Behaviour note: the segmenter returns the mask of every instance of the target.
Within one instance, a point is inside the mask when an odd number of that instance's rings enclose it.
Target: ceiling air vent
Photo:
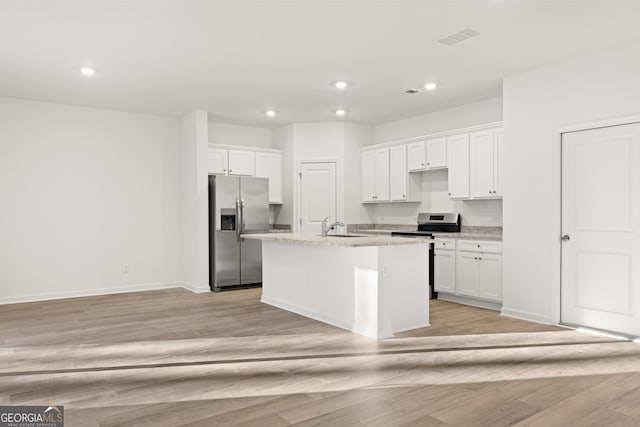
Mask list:
[[[455,33],[443,38],[436,41],[440,43],[449,46],[451,46],[467,40],[480,34],[478,31],[468,28]]]

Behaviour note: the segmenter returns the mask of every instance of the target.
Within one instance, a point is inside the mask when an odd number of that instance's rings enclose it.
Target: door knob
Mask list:
[[[561,241],[568,241],[570,240],[570,236],[566,234],[561,236]]]

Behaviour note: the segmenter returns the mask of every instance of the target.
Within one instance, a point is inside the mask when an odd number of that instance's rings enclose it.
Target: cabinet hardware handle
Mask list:
[[[480,258],[479,256],[478,260],[482,260],[481,256]]]
[[[425,166],[425,164],[423,163],[421,163],[421,166]]]
[[[448,195],[451,196],[451,193],[449,191]]]
[[[430,165],[429,161],[428,163],[427,161],[427,165]]]
[[[478,257],[474,257],[474,260],[478,260]]]
[[[570,240],[570,236],[565,234],[566,235],[562,235],[561,237],[561,241],[568,241]]]
[[[405,196],[403,193],[402,198],[406,198],[406,194]]]
[[[223,169],[223,172],[226,172],[226,169]]]
[[[479,249],[481,247],[479,243],[477,246]]]
[[[232,172],[231,168],[229,171],[230,172]]]

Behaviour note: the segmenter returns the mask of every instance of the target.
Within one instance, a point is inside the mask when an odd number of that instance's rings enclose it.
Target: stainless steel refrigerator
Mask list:
[[[269,226],[268,179],[262,178],[214,175],[209,175],[209,216],[210,286],[212,291],[218,291],[230,287],[257,285],[262,283],[262,253],[260,240],[242,239],[241,233],[268,233]]]

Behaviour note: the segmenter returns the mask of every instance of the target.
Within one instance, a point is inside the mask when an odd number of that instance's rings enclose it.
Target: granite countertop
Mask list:
[[[358,235],[358,233],[349,233],[358,237],[339,237],[330,235],[325,237],[312,233],[288,233],[243,234],[242,237],[246,239],[250,239],[276,241],[324,246],[359,247],[366,247],[396,245],[403,245],[428,243],[431,239],[393,237],[386,235]]]
[[[491,240],[502,241],[502,234],[494,233],[467,232],[466,232],[461,232],[457,233],[433,233],[435,238],[453,238],[467,240]]]
[[[433,235],[437,238],[451,238],[473,240],[502,240],[502,229],[499,227],[491,227],[471,226],[467,227],[463,226],[461,232],[454,232],[444,233],[434,232]],[[381,235],[389,235],[395,231],[415,231],[415,225],[410,230],[405,226],[396,229],[385,227],[384,229],[376,228],[358,228],[352,232],[355,234],[362,233],[364,234]]]

